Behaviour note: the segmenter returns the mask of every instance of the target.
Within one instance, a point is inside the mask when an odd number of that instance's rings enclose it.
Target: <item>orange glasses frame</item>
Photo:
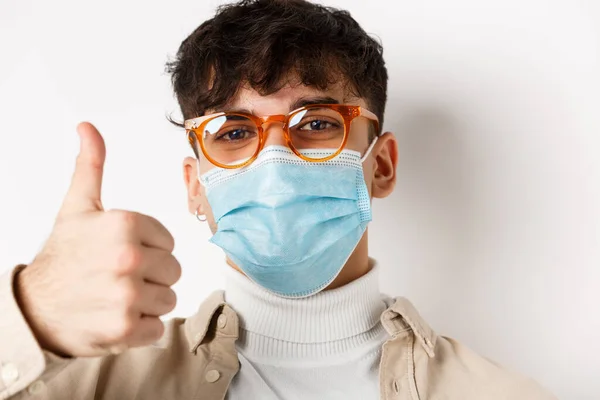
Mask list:
[[[345,147],[349,134],[351,123],[355,118],[362,116],[370,120],[374,123],[377,134],[380,137],[379,119],[374,113],[360,106],[352,105],[330,104],[315,104],[298,108],[285,115],[256,116],[256,115],[238,112],[220,112],[183,121],[189,143],[198,158],[198,155],[194,146],[194,142],[199,143],[204,156],[213,164],[221,168],[230,169],[241,168],[253,162],[258,156],[265,144],[267,138],[262,127],[265,124],[271,122],[279,122],[283,124],[284,137],[287,145],[297,156],[306,161],[313,162],[322,162],[330,160],[337,156]],[[291,140],[288,129],[288,124],[291,117],[301,111],[325,107],[336,111],[344,118],[344,135],[341,146],[335,153],[321,159],[313,159],[305,156],[298,151],[294,146]],[[198,133],[204,130],[207,123],[214,118],[228,114],[242,116],[252,120],[256,125],[258,129],[259,143],[255,152],[250,158],[241,164],[233,165],[223,164],[213,159],[208,153],[204,145],[204,140],[199,138]]]

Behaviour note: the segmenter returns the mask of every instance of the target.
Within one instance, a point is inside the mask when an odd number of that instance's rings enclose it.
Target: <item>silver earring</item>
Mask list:
[[[196,218],[201,222],[205,222],[207,219],[206,215],[201,215],[198,213],[198,209],[196,209],[195,214]]]

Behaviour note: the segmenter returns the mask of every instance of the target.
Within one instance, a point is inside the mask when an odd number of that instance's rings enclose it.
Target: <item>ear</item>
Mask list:
[[[186,157],[183,162],[183,168],[184,180],[188,194],[187,199],[189,212],[193,214],[198,210],[199,215],[205,215],[200,202],[201,194],[201,190],[200,183],[198,179],[198,169],[197,160],[192,157]]]
[[[375,166],[373,173],[372,188],[372,196],[376,198],[384,198],[391,194],[395,186],[397,177],[396,170],[398,159],[398,151],[396,137],[390,132],[386,132],[378,138],[378,142],[374,148]]]

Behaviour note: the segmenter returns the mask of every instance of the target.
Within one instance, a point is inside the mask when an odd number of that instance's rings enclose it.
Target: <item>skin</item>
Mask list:
[[[88,123],[80,123],[77,128],[80,138],[80,148],[70,186],[56,219],[50,236],[34,260],[17,274],[14,281],[15,297],[28,324],[42,348],[59,355],[77,357],[97,356],[124,351],[128,348],[148,345],[159,339],[165,330],[160,317],[175,308],[176,296],[171,287],[181,277],[181,267],[173,255],[174,239],[167,229],[155,218],[136,212],[116,209],[104,210],[101,195],[106,148],[103,138],[94,126]]]
[[[99,356],[153,343],[164,334],[164,326],[159,317],[173,311],[177,297],[171,287],[181,277],[181,267],[173,255],[174,238],[162,224],[152,217],[137,212],[117,209],[104,210],[101,197],[106,148],[102,136],[92,124],[83,122],[77,127],[81,145],[70,187],[65,197],[48,240],[32,262],[15,275],[14,285],[15,297],[24,316],[41,347],[61,356],[80,357]],[[246,108],[259,115],[286,114],[299,98],[332,97],[341,102],[367,107],[362,99],[347,98],[340,87],[324,91],[300,85],[289,84],[277,92],[264,97],[248,88],[242,89],[230,106]],[[391,193],[396,182],[397,146],[393,134],[382,135],[363,165],[365,179],[371,198],[383,198]],[[188,206],[191,214],[197,210],[206,217],[212,232],[217,230],[213,215],[197,176],[215,167],[202,156],[199,172],[195,158],[187,157],[183,164],[184,179],[188,190]],[[366,232],[340,273],[327,289],[339,287],[364,275],[369,270]],[[353,124],[346,147],[363,152],[368,148],[368,121],[359,117]],[[268,137],[266,145],[285,144],[281,125],[264,126]],[[240,271],[238,267],[229,261],[230,266]]]
[[[336,86],[324,91],[291,82],[278,91],[268,96],[262,96],[257,92],[248,87],[243,87],[233,101],[227,106],[227,110],[238,109],[245,109],[259,116],[287,114],[298,100],[325,97],[331,97],[344,104],[358,105],[369,109],[364,99],[348,97],[341,86]],[[393,192],[396,181],[396,169],[398,158],[397,142],[393,134],[386,132],[378,140],[367,159],[363,163],[364,178],[371,198],[384,198]],[[216,167],[200,152],[199,166],[195,157],[186,157],[183,162],[183,175],[188,194],[188,210],[193,214],[198,210],[198,215],[204,215],[213,235],[218,229],[210,206],[205,195],[204,187],[199,183],[198,176]],[[369,271],[368,254],[368,229],[337,277],[325,290],[332,289],[342,286],[364,275]],[[368,137],[369,121],[360,117],[353,120],[346,148],[359,151],[364,154],[369,145]],[[274,145],[286,145],[282,125],[273,123],[264,127],[267,138],[265,146]],[[245,273],[227,257],[227,263],[239,272]],[[209,114],[223,110],[208,110]]]

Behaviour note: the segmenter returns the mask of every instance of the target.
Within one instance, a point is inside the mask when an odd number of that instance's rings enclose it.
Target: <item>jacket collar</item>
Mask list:
[[[235,339],[239,338],[239,320],[235,312],[225,303],[224,296],[224,291],[220,290],[214,292],[204,300],[195,314],[186,319],[184,329],[190,352],[195,352],[199,346],[205,342],[209,342],[216,336],[224,336],[231,337]],[[221,316],[221,321],[218,320]]]
[[[401,297],[394,298],[394,303],[383,312],[381,316],[381,320],[382,324],[386,330],[392,337],[396,337],[400,333],[404,332],[411,329],[429,357],[432,358],[436,355],[434,351],[437,339],[437,335],[420,315],[411,302],[405,298]]]
[[[224,291],[219,290],[212,293],[200,306],[197,312],[185,321],[185,332],[190,352],[195,352],[200,345],[211,340],[217,335],[223,335],[237,339],[239,335],[239,319],[236,313],[225,303]],[[413,332],[429,357],[435,357],[434,349],[437,339],[437,335],[420,315],[410,301],[402,297],[397,297],[392,304],[382,314],[380,318],[382,325],[392,337],[409,330]],[[229,321],[224,325],[218,322],[220,315],[224,315],[221,320]],[[217,329],[221,330],[218,334]]]

